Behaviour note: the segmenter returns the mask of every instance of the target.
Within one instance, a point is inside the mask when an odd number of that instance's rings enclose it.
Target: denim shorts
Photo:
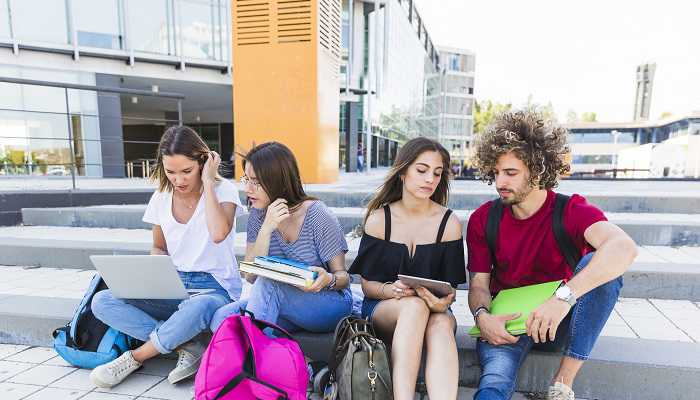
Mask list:
[[[373,314],[377,305],[384,300],[373,299],[365,297],[362,304],[361,314],[362,318],[366,318],[370,321],[372,320]],[[448,309],[449,312],[452,313],[451,305]]]

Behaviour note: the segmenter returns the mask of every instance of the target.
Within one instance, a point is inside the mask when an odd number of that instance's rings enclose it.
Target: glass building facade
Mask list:
[[[192,98],[192,105],[185,108],[184,122],[195,127],[213,148],[229,154],[223,160],[228,161],[232,148],[231,100],[230,65],[230,1],[223,0],[0,0],[0,78],[13,78],[62,84],[129,88],[181,92]],[[124,95],[97,91],[4,82],[0,84],[0,175],[68,176],[74,163],[76,175],[91,177],[114,176],[144,176],[165,127],[178,122],[178,105],[173,99]],[[212,73],[220,84],[216,85],[196,83]],[[132,68],[123,75],[119,74],[125,63]],[[203,101],[207,96],[212,98],[209,104]],[[202,110],[196,107],[197,102],[203,104]]]
[[[372,166],[388,166],[392,164],[401,143],[417,136],[438,137],[437,106],[429,101],[429,94],[438,89],[431,89],[429,77],[435,75],[439,67],[439,57],[420,15],[411,0],[392,0],[385,2],[379,10],[374,10],[374,1],[343,0],[342,25],[341,95],[340,130],[340,168],[349,171],[355,171],[358,151],[371,162]],[[372,144],[367,146],[367,134],[371,130]],[[369,146],[373,154],[366,154]]]
[[[664,146],[668,147],[672,142],[700,136],[700,115],[691,115],[687,117],[657,121],[642,121],[626,123],[576,123],[565,125],[569,131],[568,142],[572,151],[572,173],[577,174],[610,174],[613,169],[624,168],[634,165],[638,168],[643,158],[653,159],[652,154],[658,158]],[[642,170],[635,172],[637,177],[649,177],[653,176],[662,177],[668,176],[668,172],[658,173],[649,172],[651,164],[647,163]],[[618,162],[622,153],[624,156],[622,165]],[[626,162],[637,157],[637,163]]]
[[[439,70],[428,77],[428,91],[426,101],[433,111],[431,117],[437,128],[437,138],[450,153],[454,162],[460,164],[469,157],[469,145],[472,141],[473,129],[475,55],[468,50],[452,48],[438,48],[440,56]]]
[[[0,45],[9,46],[17,43],[21,46],[46,47],[59,49],[106,50],[125,56],[158,55],[200,60],[222,61],[230,64],[230,34],[229,1],[223,0],[35,0],[28,1],[15,0],[0,0]]]

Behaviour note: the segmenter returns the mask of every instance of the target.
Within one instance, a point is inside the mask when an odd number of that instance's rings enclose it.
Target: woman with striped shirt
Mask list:
[[[342,229],[337,219],[321,201],[306,195],[302,186],[297,163],[292,153],[285,145],[273,141],[254,147],[243,159],[244,175],[241,181],[251,207],[247,227],[246,261],[251,261],[258,256],[278,256],[310,265],[319,275],[310,287],[302,288],[249,274],[245,278],[253,284],[247,304],[240,302],[230,304],[219,309],[212,319],[211,327],[214,332],[227,316],[236,313],[243,307],[254,314],[256,318],[276,324],[289,331],[331,332],[340,320],[351,313],[352,298],[349,286],[350,278],[345,269],[345,254],[348,250]]]

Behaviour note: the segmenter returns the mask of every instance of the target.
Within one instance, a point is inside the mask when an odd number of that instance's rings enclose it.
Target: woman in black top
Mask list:
[[[361,275],[364,295],[363,316],[370,318],[379,334],[392,342],[393,387],[395,400],[413,399],[424,341],[426,346],[426,383],[430,399],[456,399],[458,387],[458,362],[455,338],[456,321],[449,308],[455,297],[455,292],[443,298],[438,298],[422,287],[414,290],[397,281],[397,275],[401,274],[446,281],[454,287],[466,281],[461,223],[447,207],[450,154],[435,140],[420,137],[411,140],[402,147],[388,176],[375,197],[369,202],[363,235],[357,256],[349,272]]]

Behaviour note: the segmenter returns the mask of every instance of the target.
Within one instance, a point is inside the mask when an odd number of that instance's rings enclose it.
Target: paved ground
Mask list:
[[[700,196],[700,181],[605,181],[563,180],[558,189],[564,193],[580,193],[588,195],[629,195],[638,196],[653,195],[676,196],[684,197],[689,196]],[[305,186],[310,190],[365,191],[374,191],[381,183],[389,169],[383,168],[373,170],[369,173],[349,173],[341,172],[337,182],[330,184],[310,184]],[[58,177],[51,178],[37,177],[26,178],[20,177],[1,177],[0,182],[0,191],[16,191],[58,189],[70,189],[72,185],[70,178]],[[155,187],[149,180],[139,179],[77,178],[76,187],[80,189],[137,189]],[[452,181],[452,190],[456,193],[482,193],[495,194],[495,188],[479,181]]]
[[[89,370],[74,368],[61,359],[52,348],[0,344],[0,400],[133,400],[138,399],[191,400],[194,394],[193,381],[189,380],[176,385],[170,384],[165,378],[173,366],[174,360],[159,358],[147,361],[143,368],[135,373],[121,384],[111,389],[102,389],[92,386],[89,380]],[[460,387],[459,392],[459,400],[472,399],[474,388]],[[524,400],[529,398],[519,392],[513,396],[513,400]],[[320,396],[312,395],[311,400],[320,400]],[[421,398],[417,395],[416,400]]]

